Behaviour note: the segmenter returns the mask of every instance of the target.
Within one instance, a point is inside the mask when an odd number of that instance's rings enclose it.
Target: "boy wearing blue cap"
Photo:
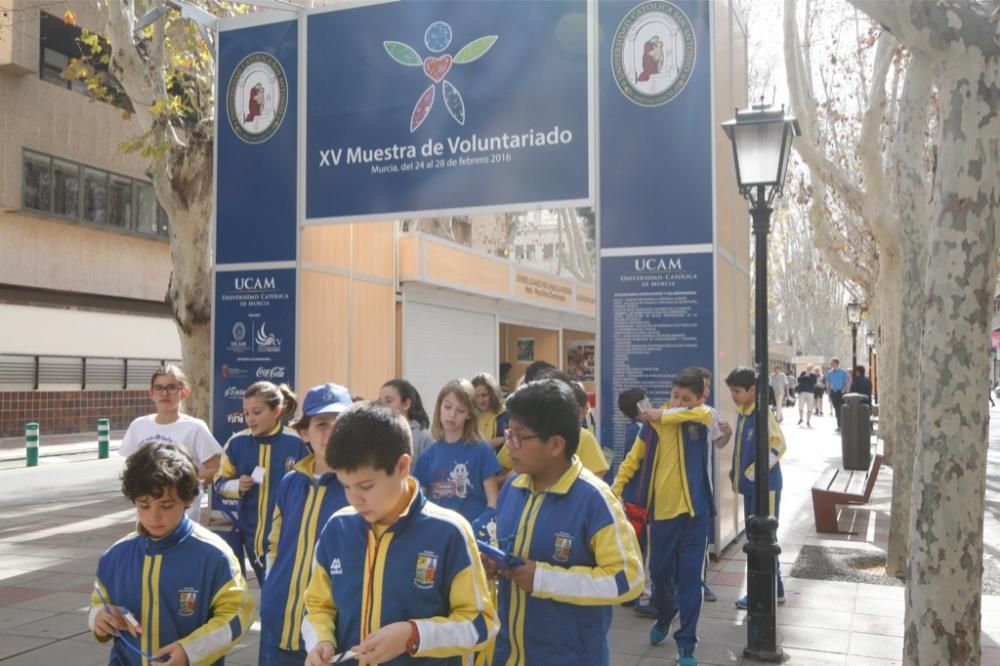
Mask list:
[[[268,545],[266,574],[261,593],[261,633],[259,660],[260,666],[301,665],[307,656],[300,631],[305,609],[305,593],[311,576],[313,551],[319,534],[331,515],[348,504],[343,487],[327,464],[325,454],[328,440],[335,420],[352,405],[351,393],[346,387],[329,383],[310,388],[304,400],[302,415],[293,425],[314,453],[300,460],[279,484]]]

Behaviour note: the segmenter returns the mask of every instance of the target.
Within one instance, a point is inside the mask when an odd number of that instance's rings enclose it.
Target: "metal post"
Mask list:
[[[33,467],[38,465],[38,449],[40,428],[38,423],[27,423],[25,427],[26,467]]]
[[[109,419],[105,418],[99,418],[97,422],[98,448],[99,448],[98,455],[99,459],[107,459],[109,456]]]
[[[871,378],[873,383],[873,400],[875,404],[879,404],[878,395],[878,387],[877,356],[877,350],[873,355],[871,372],[872,376]]]
[[[857,332],[858,324],[851,324],[852,332],[852,363],[850,376],[852,384],[851,388],[851,392],[854,392],[853,384],[856,378],[857,358]]]
[[[776,578],[777,558],[780,551],[776,537],[778,521],[770,515],[769,486],[769,439],[768,378],[766,370],[768,362],[767,241],[772,210],[766,203],[763,187],[758,187],[756,200],[751,211],[755,241],[755,362],[757,374],[756,381],[755,426],[756,439],[755,456],[755,514],[747,525],[748,541],[743,550],[747,555],[748,586],[747,646],[743,656],[762,661],[779,662],[784,658],[776,643]]]

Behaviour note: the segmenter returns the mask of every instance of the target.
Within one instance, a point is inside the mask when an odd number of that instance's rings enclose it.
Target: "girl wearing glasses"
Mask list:
[[[190,454],[196,465],[200,482],[211,483],[219,467],[222,448],[214,438],[204,421],[181,412],[182,403],[190,395],[191,389],[185,373],[178,366],[170,364],[160,368],[152,375],[149,396],[156,408],[156,413],[133,419],[123,438],[118,454],[127,458],[148,444],[156,442],[175,443],[185,448]],[[185,513],[194,522],[200,521],[201,497],[200,492]]]

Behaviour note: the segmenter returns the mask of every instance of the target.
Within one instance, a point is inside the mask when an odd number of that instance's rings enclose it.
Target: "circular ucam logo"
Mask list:
[[[649,0],[638,5],[626,14],[615,33],[612,48],[612,71],[619,89],[631,101],[639,106],[653,107],[663,105],[679,94],[690,78],[695,63],[696,47],[694,31],[689,19],[677,6],[664,0]]]
[[[244,141],[253,144],[267,141],[279,128],[285,115],[288,98],[288,88],[286,76],[280,64],[272,55],[262,52],[255,52],[244,57],[236,67],[229,81],[227,92],[227,111],[230,125],[237,136]]]
[[[241,322],[236,322],[233,326],[232,330],[232,334],[233,340],[238,342],[242,341],[245,337],[246,329],[245,325]]]

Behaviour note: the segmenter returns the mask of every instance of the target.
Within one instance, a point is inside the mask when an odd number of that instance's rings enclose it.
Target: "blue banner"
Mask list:
[[[601,261],[601,313],[602,331],[600,352],[602,361],[600,393],[602,397],[602,443],[613,444],[620,462],[628,445],[624,437],[628,421],[617,407],[617,396],[626,389],[643,388],[656,408],[669,400],[673,378],[680,370],[694,366],[712,369],[714,356],[713,255],[707,254],[650,255],[606,258]],[[713,394],[721,387],[714,381]]]
[[[588,51],[587,0],[480,0],[431,0],[419,2],[386,3],[315,14],[308,17],[308,84],[306,165],[307,187],[306,218],[313,219],[412,214],[461,208],[530,206],[538,203],[589,200],[588,135]]]
[[[649,1],[641,3],[601,0],[599,4],[600,27],[600,155],[601,165],[600,202],[601,248],[712,243],[712,232],[712,132],[711,93],[711,53],[709,35],[709,14],[712,3],[702,0]]]
[[[232,433],[243,428],[243,392],[250,385],[263,379],[277,384],[286,383],[294,387],[296,273],[294,269],[217,271],[214,306],[214,317],[213,433],[220,442],[226,442]]]
[[[296,192],[298,40],[297,20],[219,32],[217,177],[216,262],[220,264],[296,260]]]
[[[713,161],[711,90],[710,1],[690,0],[632,2],[598,0],[599,19],[600,205],[598,212],[601,255],[600,314],[600,387],[601,443],[616,450],[616,468],[631,442],[625,442],[626,419],[617,408],[617,394],[628,388],[643,388],[657,407],[668,399],[673,375],[688,366],[702,366],[714,372]]]

